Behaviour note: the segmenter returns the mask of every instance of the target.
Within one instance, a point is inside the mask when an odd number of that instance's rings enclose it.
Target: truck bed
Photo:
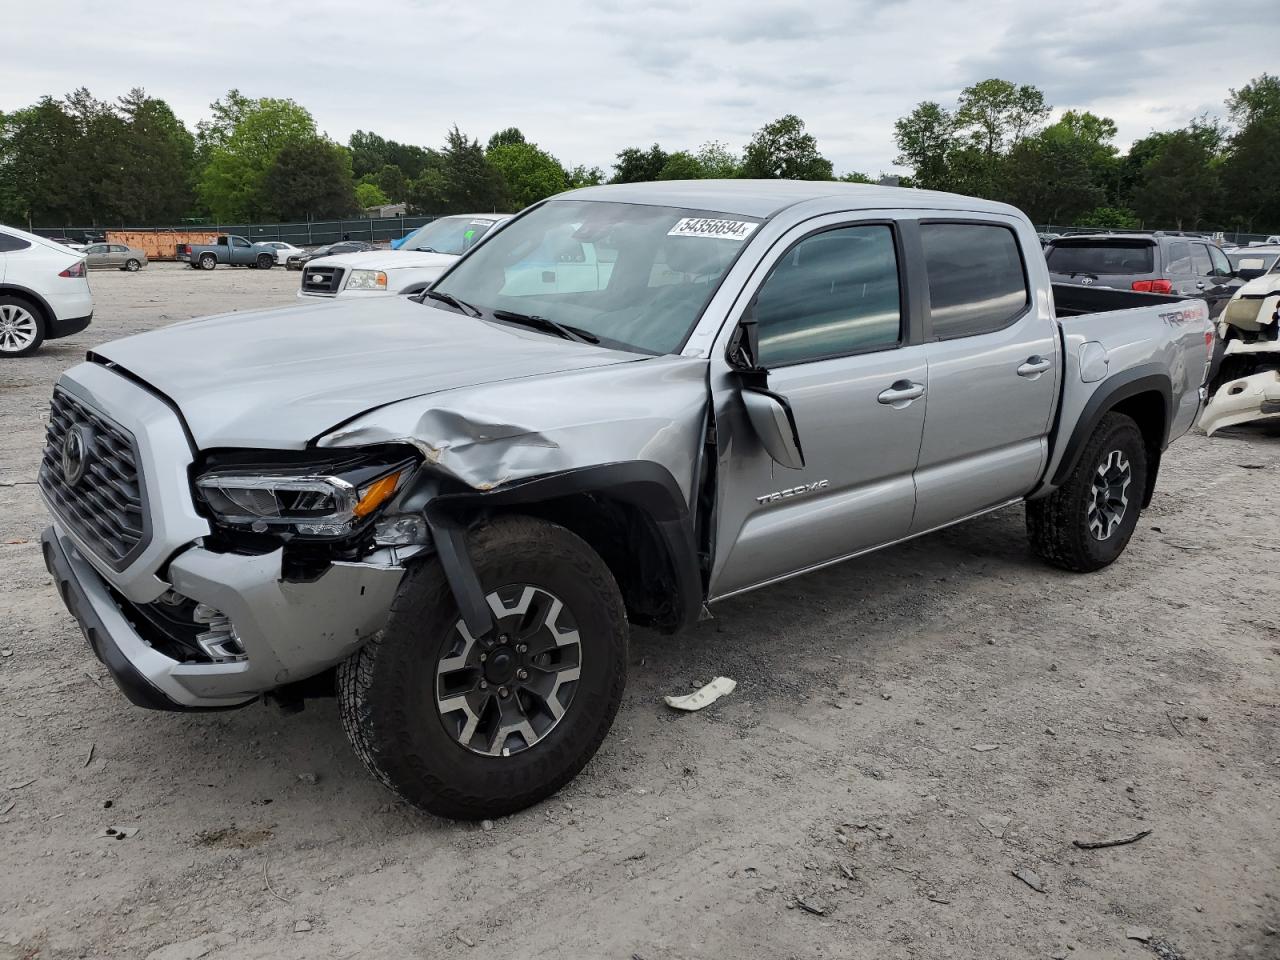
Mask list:
[[[1056,315],[1063,317],[1130,309],[1140,307],[1184,302],[1186,298],[1178,296],[1127,290],[1093,285],[1052,283]]]

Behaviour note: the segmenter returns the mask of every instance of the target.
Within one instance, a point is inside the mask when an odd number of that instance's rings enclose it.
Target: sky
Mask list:
[[[4,55],[0,68],[0,110],[11,110],[85,85],[102,100],[139,86],[167,101],[191,128],[231,86],[249,96],[291,97],[311,111],[320,130],[342,143],[357,128],[409,143],[438,147],[452,123],[483,142],[497,129],[513,125],[566,164],[609,167],[620,148],[660,143],[668,150],[691,149],[715,139],[738,151],[762,124],[790,112],[800,116],[838,172],[894,173],[893,122],[925,99],[952,106],[963,87],[991,76],[1038,85],[1056,110],[1088,109],[1116,120],[1121,148],[1154,130],[1176,128],[1205,112],[1223,115],[1226,94],[1267,70],[1280,73],[1280,4],[1275,0],[1236,0],[1223,7],[1204,0],[1115,0],[926,2],[922,0],[730,0],[695,4],[661,0],[557,0],[553,2],[378,0],[362,4],[329,0],[155,4],[130,0],[0,0]]]

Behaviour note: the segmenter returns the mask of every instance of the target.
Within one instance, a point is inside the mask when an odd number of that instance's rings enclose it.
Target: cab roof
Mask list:
[[[561,194],[554,198],[680,207],[767,219],[793,206],[814,201],[823,201],[832,210],[921,208],[994,213],[1022,216],[1019,210],[1006,204],[948,193],[907,188],[827,181],[759,180],[728,179],[724,180],[678,180],[592,186]]]

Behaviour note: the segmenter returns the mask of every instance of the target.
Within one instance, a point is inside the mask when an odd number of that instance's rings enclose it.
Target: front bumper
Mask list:
[[[1247,422],[1280,417],[1280,370],[1270,369],[1223,383],[1215,392],[1203,409],[1200,419],[1200,426],[1210,436],[1220,429]]]
[[[152,709],[199,710],[241,706],[282,685],[317,674],[350,656],[385,620],[404,568],[360,563],[335,563],[313,582],[289,583],[281,579],[281,551],[255,556],[215,553],[193,545],[169,563],[168,576],[175,592],[220,610],[231,621],[245,657],[223,662],[180,662],[152,647],[135,626],[137,614],[85,558],[56,522],[41,535],[45,562],[66,605],[97,657],[105,664],[119,687],[134,704]]]

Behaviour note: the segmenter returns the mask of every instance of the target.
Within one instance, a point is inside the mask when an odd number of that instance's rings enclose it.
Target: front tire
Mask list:
[[[408,802],[437,815],[461,819],[497,818],[524,808],[556,792],[582,769],[604,740],[619,707],[626,676],[628,627],[619,589],[607,566],[589,545],[563,527],[530,517],[506,516],[486,523],[468,536],[472,561],[498,622],[497,637],[472,638],[462,621],[440,563],[434,559],[411,569],[402,582],[385,627],[338,670],[338,690],[343,725],[358,755],[373,775]]]
[[[257,269],[267,270],[271,269],[275,264],[275,256],[263,254],[258,257],[257,262]]]
[[[1049,564],[1075,572],[1092,572],[1113,563],[1125,549],[1135,529],[1146,489],[1147,453],[1141,430],[1129,416],[1110,412],[1100,420],[1066,482],[1049,496],[1026,504],[1026,525],[1032,549]]]
[[[141,266],[140,261],[134,258],[130,258],[125,263],[123,269],[128,272],[136,272],[140,270]]]

